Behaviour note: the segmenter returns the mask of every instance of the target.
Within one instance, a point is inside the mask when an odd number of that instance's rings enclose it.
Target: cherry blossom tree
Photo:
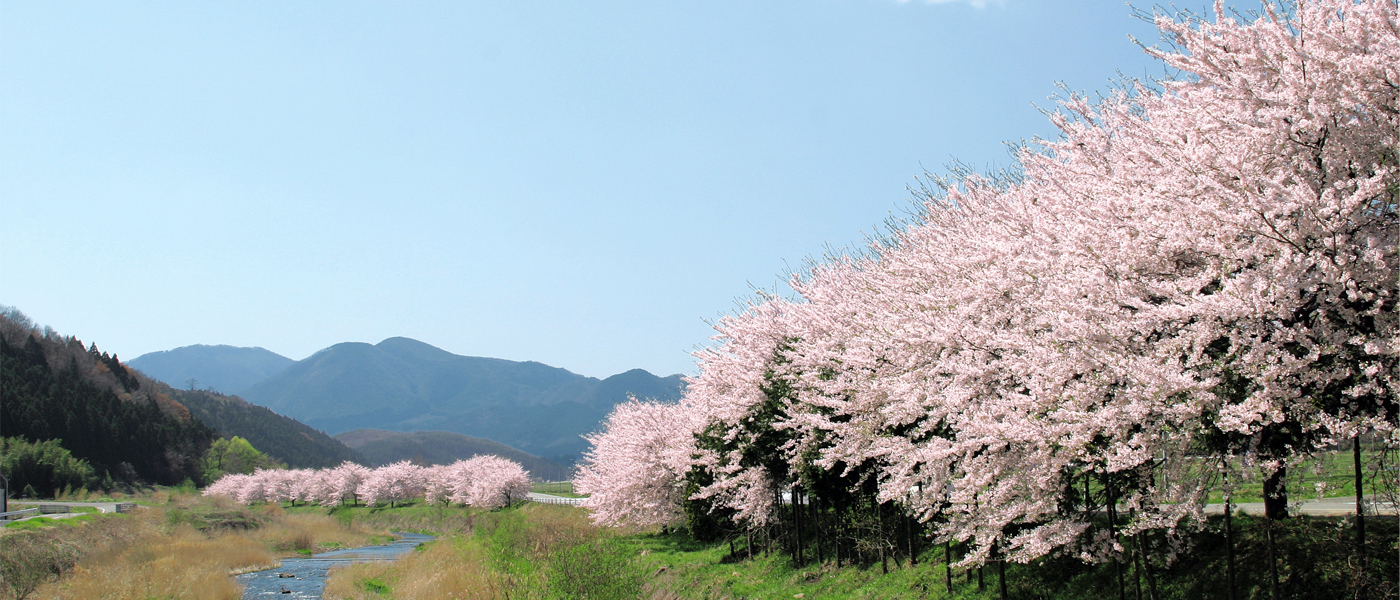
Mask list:
[[[1158,23],[1175,50],[1151,50],[1182,74],[1155,87],[1134,84],[1098,103],[1072,95],[1053,118],[1063,136],[1020,152],[1020,171],[1004,179],[967,175],[936,184],[925,199],[925,216],[866,257],[827,264],[793,285],[805,302],[770,299],[720,323],[717,347],[700,354],[702,374],[691,383],[687,401],[701,410],[719,450],[700,450],[695,465],[715,478],[701,493],[760,523],[770,515],[785,468],[770,460],[779,455],[825,468],[878,464],[882,499],[904,501],[948,538],[973,541],[973,562],[999,552],[1024,561],[1087,539],[1120,552],[1115,520],[1108,538],[1085,538],[1095,506],[1130,511],[1123,534],[1201,521],[1202,485],[1176,472],[1200,433],[1236,439],[1223,449],[1274,455],[1273,479],[1282,475],[1281,461],[1368,429],[1395,430],[1396,122],[1396,11],[1392,2],[1306,2],[1288,13],[1269,3],[1261,18],[1243,21],[1218,7],[1213,21],[1159,16]],[[751,423],[777,380],[787,387],[768,422]],[[789,430],[757,463],[746,453],[771,431]]]
[[[465,475],[454,488],[453,500],[470,506],[488,509],[499,508],[527,498],[530,490],[529,476],[518,463],[492,455],[481,455],[455,464],[459,473]]]
[[[425,484],[423,468],[408,461],[401,461],[372,470],[361,484],[361,492],[367,505],[373,505],[387,501],[392,507],[396,502],[422,497]]]
[[[693,446],[695,427],[690,418],[697,413],[685,405],[656,402],[642,402],[634,398],[617,406],[604,422],[604,431],[584,437],[592,444],[574,478],[574,490],[587,496],[582,505],[590,509],[592,520],[600,525],[641,527],[675,525],[683,520],[684,480]]]

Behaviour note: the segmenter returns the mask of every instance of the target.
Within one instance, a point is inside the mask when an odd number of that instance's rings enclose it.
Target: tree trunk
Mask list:
[[[1266,526],[1266,531],[1268,558],[1270,565],[1270,596],[1271,600],[1280,600],[1276,555],[1275,548],[1274,524],[1275,520],[1266,518],[1265,522]]]
[[[1005,569],[1005,559],[999,555],[997,559],[999,591],[1001,600],[1008,600],[1008,596]]]
[[[1235,561],[1235,556],[1232,523],[1232,509],[1231,498],[1228,494],[1225,498],[1225,515],[1224,520],[1226,539],[1227,565],[1227,600],[1236,600],[1235,595],[1236,584]]]
[[[1156,583],[1153,567],[1150,561],[1150,553],[1146,550],[1142,550],[1142,559],[1148,586],[1150,600],[1159,600],[1159,596]],[[1137,542],[1140,550],[1144,547],[1140,533]]]
[[[1117,544],[1116,517],[1116,500],[1109,473],[1105,472],[1106,507],[1111,537],[1114,543]],[[1121,562],[1115,552],[1113,559],[1119,600],[1126,600],[1125,587]]]
[[[1360,434],[1356,434],[1353,441],[1354,477],[1357,516],[1356,521],[1356,550],[1359,567],[1363,575],[1365,568],[1365,528],[1363,486],[1363,478]]]
[[[917,549],[915,536],[914,532],[915,528],[915,517],[911,515],[906,517],[906,535],[908,543],[909,555],[909,563],[911,567],[917,566]]]
[[[1265,514],[1266,519],[1277,520],[1288,518],[1288,498],[1286,486],[1286,467],[1280,467],[1265,480],[1263,490],[1264,494]]]
[[[1288,517],[1287,503],[1286,474],[1286,467],[1280,467],[1265,480],[1263,490],[1264,494],[1267,548],[1270,576],[1270,600],[1279,600],[1280,596],[1278,576],[1276,544],[1274,526],[1275,522]]]
[[[791,496],[793,505],[793,513],[794,557],[797,565],[803,564],[802,540],[800,493],[798,487],[794,486],[791,492]]]
[[[951,558],[951,542],[945,539],[945,591],[951,593],[953,588],[952,583]]]
[[[1138,536],[1132,536],[1132,541],[1133,575],[1136,600],[1143,600],[1142,592],[1141,555],[1141,549],[1138,540]]]

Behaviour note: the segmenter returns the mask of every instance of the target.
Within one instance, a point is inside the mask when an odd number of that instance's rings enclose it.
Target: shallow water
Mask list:
[[[391,561],[405,554],[421,543],[434,539],[433,536],[409,533],[396,533],[403,538],[388,544],[325,552],[302,558],[284,558],[281,567],[238,575],[233,578],[244,587],[243,599],[279,598],[284,599],[318,599],[322,597],[326,578],[330,568],[360,562]],[[293,577],[282,577],[283,573]]]

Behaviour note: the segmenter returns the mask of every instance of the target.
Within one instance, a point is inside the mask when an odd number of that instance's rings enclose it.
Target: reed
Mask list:
[[[492,568],[488,554],[481,544],[460,539],[430,544],[392,563],[363,563],[335,569],[328,580],[323,597],[329,600],[379,600],[387,590],[393,598],[404,600],[427,599],[468,599],[493,600],[511,597],[530,597],[518,593],[510,594],[511,587],[506,577]]]
[[[179,600],[233,600],[241,597],[242,590],[229,576],[229,572],[276,565],[276,559],[262,544],[235,534],[210,538],[186,525],[167,535],[151,536],[117,552],[112,552],[78,564],[70,576],[58,583],[41,589],[37,597],[69,600],[100,598],[115,600],[141,600],[152,598]]]
[[[164,490],[144,499],[152,506],[128,515],[99,515],[87,523],[18,532],[0,530],[0,596],[16,600],[101,598],[113,600],[239,598],[242,590],[228,575],[277,566],[279,557],[311,552],[323,548],[350,547],[375,543],[391,537],[388,532],[322,514],[302,513],[288,514],[275,504],[249,509],[220,498],[208,498]]]

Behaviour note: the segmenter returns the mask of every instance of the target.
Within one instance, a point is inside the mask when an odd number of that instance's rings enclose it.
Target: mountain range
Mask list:
[[[681,375],[659,377],[639,368],[600,380],[539,363],[457,355],[416,340],[395,336],[377,344],[339,343],[300,361],[294,361],[254,382],[259,367],[274,371],[279,356],[266,350],[223,346],[193,346],[143,356],[129,363],[157,379],[193,380],[230,387],[218,391],[236,393],[251,402],[331,434],[360,429],[404,431],[446,431],[499,442],[531,454],[571,461],[588,448],[581,435],[597,430],[602,419],[629,396],[673,401],[682,395]]]

